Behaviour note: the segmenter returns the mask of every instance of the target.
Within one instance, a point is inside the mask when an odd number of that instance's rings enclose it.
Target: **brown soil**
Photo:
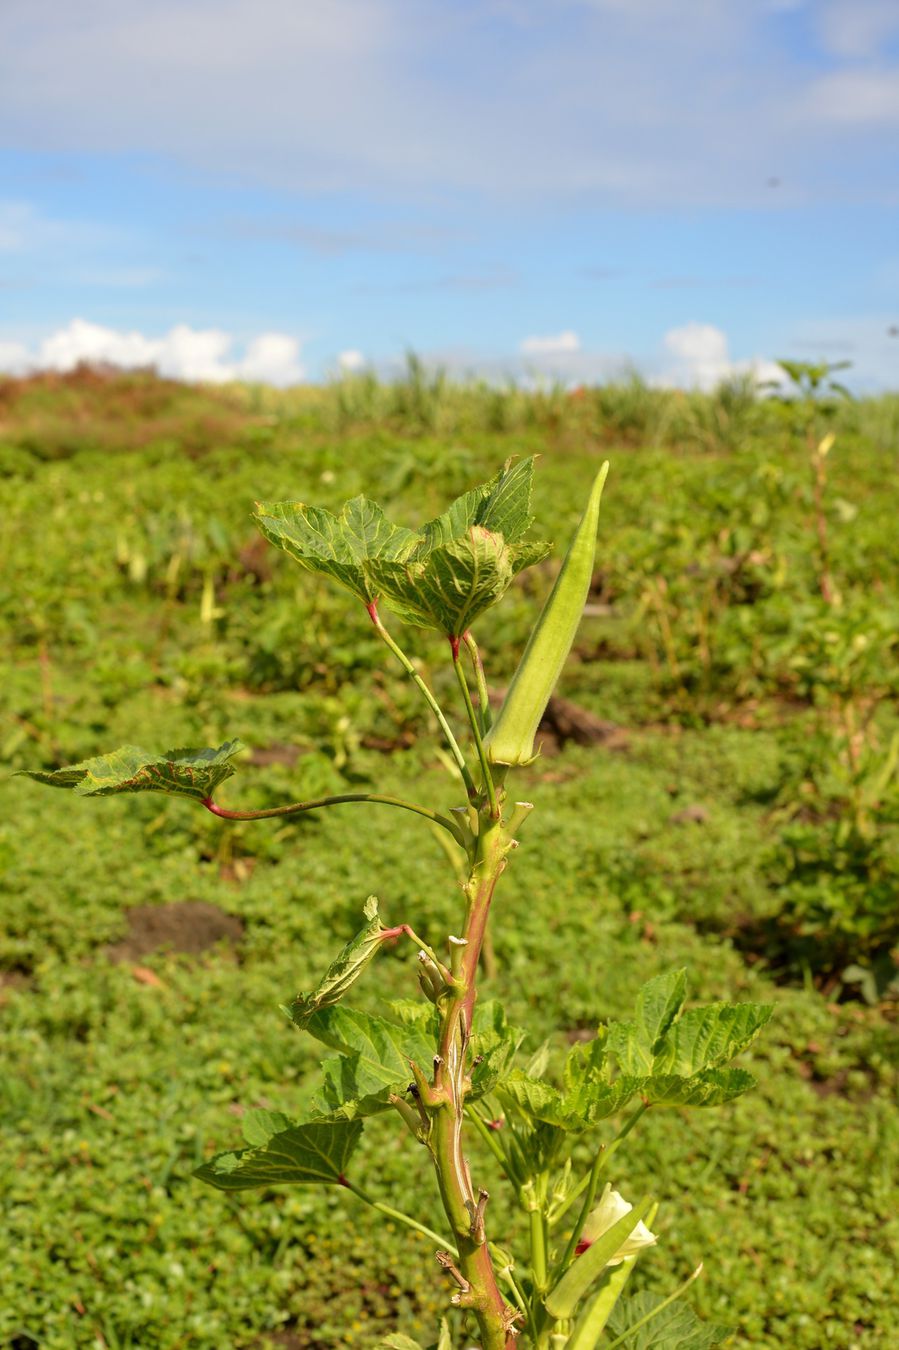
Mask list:
[[[121,941],[108,947],[106,953],[112,961],[123,962],[135,961],[161,949],[197,956],[222,941],[238,945],[243,935],[245,925],[236,917],[226,913],[210,903],[199,901],[183,901],[166,904],[137,906],[127,911],[128,932]]]

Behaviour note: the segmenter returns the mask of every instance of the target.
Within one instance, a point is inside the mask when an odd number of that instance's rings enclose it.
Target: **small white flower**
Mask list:
[[[588,1216],[577,1248],[577,1252],[583,1252],[604,1234],[619,1220],[632,1210],[633,1206],[607,1183],[598,1204]],[[637,1223],[632,1231],[608,1262],[609,1267],[619,1264],[626,1257],[635,1254],[645,1247],[657,1244],[657,1238],[641,1220]]]

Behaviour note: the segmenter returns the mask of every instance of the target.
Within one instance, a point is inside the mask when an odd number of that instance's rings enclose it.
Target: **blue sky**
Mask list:
[[[899,190],[899,0],[423,0],[10,0],[0,5],[0,370],[66,365],[84,356],[156,364],[187,377],[252,376],[285,383],[365,362],[389,372],[410,348],[456,372],[604,380],[635,366],[654,380],[703,384],[778,355],[852,360],[858,388],[899,387]]]

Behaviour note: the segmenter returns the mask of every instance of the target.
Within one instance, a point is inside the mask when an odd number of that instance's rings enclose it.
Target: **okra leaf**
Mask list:
[[[676,1022],[663,1039],[654,1060],[653,1073],[670,1073],[688,1076],[703,1069],[721,1066],[746,1049],[770,1019],[773,1009],[771,1005],[717,1003],[689,1010]]]
[[[570,1124],[564,1116],[561,1091],[544,1080],[530,1077],[520,1069],[516,1069],[504,1079],[498,1088],[498,1094],[504,1104],[514,1106],[529,1119],[576,1130],[583,1128],[579,1121]]]
[[[377,1350],[424,1350],[420,1343],[400,1333],[390,1334],[379,1342]],[[452,1341],[447,1320],[441,1317],[439,1338],[438,1342],[430,1347],[430,1350],[452,1350]]]
[[[678,1300],[662,1308],[663,1299],[647,1292],[642,1292],[630,1298],[619,1300],[608,1322],[608,1332],[615,1338],[626,1337],[627,1350],[713,1350],[727,1341],[733,1333],[729,1328],[701,1321],[688,1304]],[[648,1316],[648,1321],[637,1327]]]
[[[313,572],[330,576],[368,605],[376,598],[363,564],[375,558],[395,559],[406,556],[421,540],[413,531],[391,524],[378,505],[361,495],[345,503],[338,517],[324,509],[298,502],[258,503],[254,514],[259,529],[270,542],[283,549],[302,566]]]
[[[408,1072],[387,1084],[370,1074],[360,1054],[343,1056],[333,1056],[321,1061],[323,1081],[311,1100],[310,1110],[313,1117],[337,1120],[350,1120],[361,1119],[382,1113],[389,1108],[391,1095],[403,1096],[407,1090],[410,1076]]]
[[[375,560],[366,567],[371,586],[404,621],[420,626],[434,628],[445,634],[461,636],[479,614],[504,595],[514,575],[509,553],[502,536],[475,524],[464,535],[432,550],[423,558],[404,561]]]
[[[319,1009],[336,1004],[360,976],[375,955],[383,940],[384,929],[379,918],[377,897],[370,896],[363,909],[368,923],[345,946],[328,968],[314,991],[304,995],[299,995],[285,1010],[293,1022],[302,1029],[306,1027],[309,1019]]]
[[[681,1012],[686,999],[687,991],[686,968],[664,973],[651,980],[641,988],[636,1001],[636,1025],[641,1041],[651,1053],[655,1053],[662,1039]]]
[[[735,1099],[756,1085],[756,1078],[743,1069],[724,1068],[705,1070],[688,1077],[677,1075],[654,1075],[644,1080],[640,1090],[643,1097],[653,1105],[686,1106],[708,1106],[719,1105]]]
[[[435,1041],[439,1033],[440,1015],[434,1006],[419,999],[400,998],[386,1001],[386,1005],[398,1020],[406,1026],[415,1028],[424,1033],[430,1033]]]
[[[478,616],[501,598],[519,571],[546,556],[551,545],[538,542],[509,546],[501,535],[474,524],[461,536],[421,556],[398,561],[378,559],[365,564],[371,587],[406,622],[457,637],[462,635]]]
[[[529,1077],[520,1070],[514,1070],[495,1089],[501,1100],[516,1107],[529,1119],[546,1123],[571,1132],[581,1132],[621,1110],[635,1093],[641,1089],[643,1079],[622,1077],[613,1082],[586,1082],[577,1089],[564,1093],[547,1082]]]
[[[264,1127],[258,1118],[254,1123],[260,1142],[245,1149],[219,1154],[196,1170],[194,1175],[219,1189],[231,1191],[278,1184],[309,1184],[328,1185],[343,1184],[346,1166],[361,1136],[362,1123],[354,1121],[315,1121],[304,1124],[292,1124],[264,1137]],[[280,1124],[284,1118],[275,1114],[271,1123]]]
[[[638,995],[636,1019],[632,1022],[610,1024],[603,1033],[606,1050],[616,1061],[622,1073],[647,1076],[676,1075],[686,1079],[708,1069],[720,1068],[748,1047],[771,1017],[772,1005],[715,1003],[680,1013],[687,990],[684,972],[676,972],[649,982]]]
[[[550,555],[553,546],[551,542],[542,540],[532,540],[507,545],[513,574],[516,575],[527,568],[540,562]]]
[[[509,1024],[501,1004],[495,999],[476,1005],[470,1047],[472,1056],[471,1083],[471,1099],[477,1099],[494,1090],[510,1071],[514,1058],[524,1039],[524,1031]]]
[[[463,535],[472,525],[479,525],[503,535],[507,543],[515,543],[527,530],[534,521],[530,513],[530,503],[535,457],[529,456],[514,464],[510,460],[492,479],[457,498],[442,514],[421,527],[422,542],[415,554],[420,557]]]
[[[48,786],[73,789],[78,796],[102,796],[143,791],[155,791],[202,801],[212,796],[218,785],[236,772],[232,761],[244,748],[240,741],[232,740],[216,748],[183,748],[154,753],[135,746],[124,746],[108,754],[53,771],[18,771]]]
[[[260,1108],[246,1110],[241,1120],[241,1129],[245,1143],[253,1147],[264,1145],[270,1137],[292,1126],[296,1123],[283,1113]]]
[[[598,1036],[587,1042],[575,1043],[571,1048],[564,1063],[562,1073],[563,1090],[569,1095],[579,1093],[590,1083],[609,1083],[611,1077],[603,1039]]]
[[[394,1024],[360,1011],[336,1005],[315,1011],[304,1022],[304,1028],[326,1045],[337,1051],[340,1058],[329,1059],[324,1063],[325,1082],[315,1101],[315,1109],[327,1116],[339,1111],[346,1118],[371,1114],[388,1108],[390,1094],[404,1091],[410,1080],[410,1059],[429,1070],[435,1049],[434,1041],[416,1028]]]

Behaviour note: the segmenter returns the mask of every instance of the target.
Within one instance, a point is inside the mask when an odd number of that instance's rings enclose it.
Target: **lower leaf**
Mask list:
[[[667,1301],[644,1291],[632,1297],[618,1302],[607,1325],[614,1338],[609,1348],[620,1343],[627,1346],[627,1350],[713,1350],[727,1341],[732,1333],[729,1328],[701,1321],[688,1304],[678,1301],[662,1306]]]
[[[361,1121],[335,1122],[327,1121],[295,1124],[271,1134],[256,1146],[217,1155],[194,1172],[196,1177],[222,1190],[234,1191],[269,1185],[294,1184],[343,1185],[345,1169],[362,1133]],[[252,1137],[259,1138],[264,1128],[261,1111],[253,1116]],[[272,1112],[272,1123],[281,1124],[285,1118]]]

